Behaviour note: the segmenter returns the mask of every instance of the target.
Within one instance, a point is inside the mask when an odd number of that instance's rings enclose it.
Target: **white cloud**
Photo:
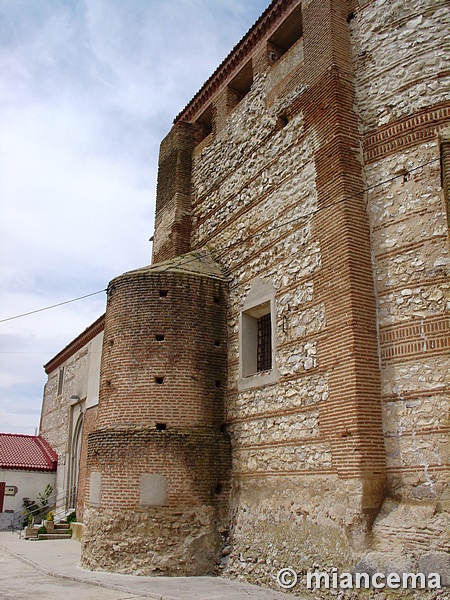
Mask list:
[[[59,0],[2,0],[0,7],[0,131],[0,311],[1,319],[104,289],[110,279],[123,272],[149,263],[150,257],[159,144],[179,112],[267,6],[264,0]],[[38,424],[45,374],[41,366],[105,311],[105,297],[100,295],[17,320],[0,323],[0,431],[33,433]]]

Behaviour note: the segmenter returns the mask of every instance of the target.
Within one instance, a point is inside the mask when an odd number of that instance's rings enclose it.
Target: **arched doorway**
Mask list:
[[[82,440],[84,414],[81,410],[76,421],[72,420],[75,424],[71,441],[71,445],[69,457],[69,470],[68,487],[69,493],[67,499],[67,504],[66,509],[72,508],[75,510],[76,506],[79,468]]]

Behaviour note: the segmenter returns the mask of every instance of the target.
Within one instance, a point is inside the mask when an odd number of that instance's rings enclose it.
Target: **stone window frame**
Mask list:
[[[239,380],[238,387],[239,391],[275,383],[279,378],[279,373],[276,364],[276,313],[275,290],[271,282],[265,281],[257,277],[253,282],[250,290],[243,304],[239,317]],[[271,317],[271,349],[272,357],[270,369],[258,372],[257,367],[258,332],[258,319],[270,313]]]
[[[58,397],[62,395],[63,391],[64,378],[65,372],[65,368],[66,367],[62,366],[59,369],[58,373],[57,386],[57,395]]]

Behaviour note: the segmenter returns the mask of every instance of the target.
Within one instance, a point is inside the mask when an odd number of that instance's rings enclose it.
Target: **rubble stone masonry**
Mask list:
[[[358,113],[362,129],[365,164],[366,199],[370,223],[376,299],[377,299],[383,415],[389,497],[374,526],[374,549],[386,551],[400,544],[403,557],[416,557],[425,552],[449,552],[448,526],[450,505],[449,476],[450,449],[449,436],[450,301],[448,215],[441,179],[441,166],[438,134],[448,127],[450,119],[450,47],[448,37],[450,14],[448,2],[434,1],[393,2],[372,2],[357,11],[351,25]]]
[[[233,543],[227,573],[269,583],[266,563],[306,565],[311,563],[350,564],[353,552],[363,548],[372,522],[380,508],[385,492],[385,458],[382,432],[375,308],[367,214],[365,210],[357,125],[353,107],[352,65],[345,3],[312,2],[302,7],[303,35],[269,72],[253,73],[253,86],[209,144],[194,151],[192,170],[192,247],[208,246],[230,278],[229,314],[229,372],[227,406],[233,453],[231,515]],[[239,355],[239,315],[256,278],[269,282],[275,290],[277,380],[269,386],[240,390]]]

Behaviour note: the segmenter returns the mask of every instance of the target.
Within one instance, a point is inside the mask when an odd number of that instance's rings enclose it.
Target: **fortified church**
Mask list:
[[[108,286],[106,313],[48,363],[40,433],[59,455],[57,492],[74,488],[78,519],[84,523],[82,565],[88,568],[139,574],[196,575],[216,572],[271,586],[277,569],[290,565],[303,572],[313,567],[351,569],[360,561],[383,572],[384,568],[449,572],[449,428],[449,363],[450,6],[448,0],[274,0],[174,121],[171,131],[161,143],[152,264],[116,277]]]

